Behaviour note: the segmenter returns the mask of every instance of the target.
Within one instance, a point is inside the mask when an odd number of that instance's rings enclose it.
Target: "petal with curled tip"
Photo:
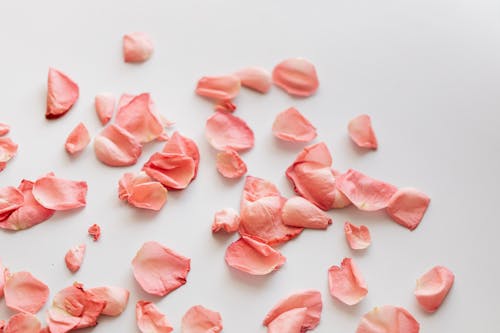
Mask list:
[[[139,329],[142,333],[169,333],[173,331],[173,328],[164,314],[160,312],[158,308],[153,303],[146,301],[138,301],[136,304],[136,317],[137,325]]]
[[[77,100],[79,96],[79,89],[78,85],[65,74],[58,70],[53,68],[49,68],[47,87],[47,104],[45,117],[48,119],[53,119],[61,117],[68,112]]]
[[[244,120],[229,113],[225,112],[216,112],[207,119],[205,129],[205,135],[209,143],[216,149],[220,151],[229,150],[239,151],[251,149],[254,145],[254,133]]]
[[[264,94],[268,92],[271,86],[271,77],[270,73],[266,70],[258,67],[247,67],[236,72],[233,74],[240,79],[242,86],[249,88],[256,91]]]
[[[340,266],[333,266],[329,268],[328,275],[330,294],[335,298],[347,305],[354,305],[358,303],[367,295],[368,291],[366,284],[362,276],[354,262],[351,258],[344,258]]]
[[[223,328],[221,315],[217,312],[206,308],[200,305],[197,305],[190,308],[184,315],[182,319],[181,329],[183,333],[216,333],[221,332]]]
[[[313,140],[317,136],[316,129],[298,110],[292,107],[282,112],[277,115],[273,124],[272,129],[273,134],[278,138],[285,141],[296,142],[307,142]]]
[[[9,125],[4,123],[0,123],[0,136],[2,136],[7,135],[10,131],[10,127]]]
[[[14,310],[22,312],[26,312],[34,314],[38,312],[43,307],[47,300],[49,295],[49,288],[44,283],[37,279],[30,272],[16,272],[16,273],[6,276],[5,281],[4,290],[5,302],[8,307]]]
[[[123,288],[114,286],[103,286],[89,289],[88,292],[101,300],[105,302],[105,306],[102,311],[101,314],[109,316],[117,316],[121,314],[125,309],[127,305],[129,298],[129,291]]]
[[[123,174],[119,181],[118,191],[118,195],[120,200],[128,200],[132,193],[135,186],[140,184],[152,182],[154,180],[144,172],[142,171],[138,173],[127,173]]]
[[[149,35],[143,32],[132,32],[134,33],[127,34],[123,36],[123,53],[124,61],[128,63],[137,63],[144,62],[150,58],[154,51],[153,43]]]
[[[241,85],[240,80],[237,76],[233,75],[226,75],[222,76],[217,76],[203,77],[198,81],[197,86],[195,91],[198,95],[212,99],[221,101],[222,100],[231,100],[238,95]]]
[[[228,233],[234,232],[238,230],[240,222],[240,218],[238,214],[234,209],[230,208],[226,208],[216,212],[214,216],[214,220],[212,226],[212,232],[217,232],[223,230]]]
[[[281,215],[282,220],[285,225],[297,227],[317,229],[325,229],[332,223],[332,219],[323,211],[309,201],[301,197],[294,197],[287,200],[282,208]]]
[[[430,203],[430,198],[424,193],[412,188],[401,188],[390,199],[387,206],[386,211],[391,218],[399,224],[406,227],[410,230],[414,230],[420,223]]]
[[[113,115],[115,106],[115,97],[110,93],[101,93],[96,95],[94,100],[95,110],[98,117],[102,125],[106,125],[111,119]]]
[[[28,313],[19,313],[12,316],[7,323],[2,333],[40,333],[41,328],[41,324],[39,320],[32,314]]]
[[[418,302],[423,309],[428,312],[435,312],[441,305],[446,297],[454,282],[454,275],[448,268],[441,266],[434,267],[417,280],[416,288],[414,293]]]
[[[68,269],[73,273],[79,270],[83,262],[84,257],[86,249],[86,245],[85,244],[81,244],[72,248],[66,253],[65,258],[65,262]]]
[[[348,127],[348,132],[350,137],[355,144],[362,148],[367,148],[376,150],[378,146],[377,140],[371,123],[371,119],[369,115],[364,114],[356,117],[349,122]]]
[[[352,224],[349,222],[345,222],[344,227],[344,231],[346,239],[351,249],[358,250],[365,249],[370,246],[371,242],[371,236],[368,228],[363,225],[359,226]]]
[[[181,190],[187,187],[194,178],[195,174],[195,162],[191,157],[181,154],[159,152],[152,155],[148,161],[144,165],[142,170],[149,176],[162,184],[169,189]]]
[[[86,206],[87,184],[85,181],[77,181],[69,180],[52,176],[45,176],[35,181],[33,188],[33,195],[40,204],[46,208],[56,210],[69,210]]]
[[[418,333],[420,329],[420,325],[410,313],[403,308],[389,305],[378,307],[376,307],[372,310],[363,316],[355,333]]]
[[[294,96],[303,97],[307,97],[313,95],[316,91],[318,89],[319,83],[315,67],[312,63],[305,59],[301,58],[293,58],[282,61],[274,69],[272,75],[273,83],[289,94]]]
[[[303,324],[306,317],[307,312],[307,308],[297,308],[284,312],[274,319],[268,326],[268,333],[281,333],[285,332],[290,333],[301,333]]]
[[[88,131],[86,127],[83,123],[79,123],[71,132],[68,136],[65,143],[65,147],[66,151],[70,154],[75,154],[83,150],[90,142],[90,136]]]
[[[233,179],[242,177],[247,171],[247,167],[245,163],[237,152],[233,150],[226,150],[217,153],[216,162],[216,166],[219,173],[226,178]]]
[[[95,137],[94,142],[94,148],[96,156],[101,162],[107,165],[116,167],[121,166],[128,166],[136,163],[142,151],[142,145],[136,140],[134,136],[124,129],[114,124],[111,124],[104,129],[100,134]]]

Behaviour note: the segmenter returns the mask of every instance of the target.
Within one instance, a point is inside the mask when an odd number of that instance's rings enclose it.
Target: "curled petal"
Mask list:
[[[41,328],[41,324],[39,320],[33,315],[29,313],[19,313],[12,316],[9,320],[2,332],[5,333],[40,333]]]
[[[448,268],[441,266],[436,266],[422,276],[417,281],[416,289],[414,293],[418,302],[423,309],[428,312],[434,312],[439,308],[446,297],[454,282],[454,275]]]
[[[46,208],[56,210],[68,210],[86,206],[87,183],[84,181],[76,181],[64,179],[53,176],[46,176],[39,179],[34,183],[33,190],[33,195],[40,204]]]
[[[233,179],[242,177],[247,171],[247,167],[245,163],[237,152],[233,150],[225,150],[227,151],[218,152],[216,159],[216,164],[218,172],[223,176],[227,178]]]
[[[413,188],[401,188],[391,198],[388,203],[386,210],[390,217],[399,224],[413,231],[420,223],[427,209],[431,199],[425,194]]]
[[[368,290],[365,282],[359,271],[351,258],[344,258],[340,266],[332,266],[328,271],[328,275],[330,294],[335,298],[347,305],[354,305],[360,302],[365,297],[368,292]]]
[[[348,243],[351,249],[358,250],[365,249],[370,246],[371,242],[371,236],[368,228],[363,225],[359,226],[352,224],[349,222],[345,222],[344,227],[345,236]]]
[[[102,125],[106,125],[111,119],[113,115],[115,106],[115,98],[112,94],[108,93],[102,93],[95,96],[95,101],[94,101],[96,113]]]
[[[1,137],[0,140],[0,171],[2,171],[5,167],[7,162],[13,158],[16,154],[18,149],[18,144],[14,143],[10,138],[5,137]]]
[[[132,32],[134,33],[127,34],[123,36],[123,53],[124,61],[128,63],[138,63],[143,62],[149,59],[153,53],[154,49],[153,43],[149,35],[143,32]]]
[[[28,272],[18,272],[6,277],[4,288],[5,304],[11,309],[22,312],[27,312],[33,314],[37,313],[47,301],[49,294],[49,288],[42,282]]]
[[[225,101],[218,101],[214,106],[214,111],[223,112],[234,112],[237,108],[237,107],[232,101],[228,100],[223,100]]]
[[[217,312],[206,308],[200,305],[197,305],[190,308],[184,315],[182,319],[182,333],[216,333],[221,332],[223,328],[221,315]]]
[[[418,333],[420,328],[419,324],[411,314],[406,310],[402,308],[389,305],[376,307],[362,317],[361,321],[355,333],[384,333],[388,332],[393,333]]]
[[[271,78],[270,74],[267,70],[257,67],[249,67],[238,71],[233,75],[237,76],[240,80],[242,86],[249,88],[261,93],[267,93],[271,86]]]
[[[154,180],[145,173],[141,171],[142,172],[136,173],[126,173],[120,178],[118,191],[120,200],[128,200],[128,199],[132,193],[133,189],[136,185],[152,182]]]
[[[136,280],[145,292],[155,295],[164,296],[185,284],[187,276],[190,270],[190,259],[183,256],[156,242],[145,242],[132,261],[134,275]]]
[[[282,221],[285,225],[297,227],[319,229],[325,229],[332,223],[332,219],[323,211],[309,201],[301,197],[294,197],[287,200],[284,205],[281,212]]]
[[[130,294],[128,290],[120,287],[110,286],[103,286],[89,289],[88,292],[99,299],[105,302],[105,306],[102,311],[101,314],[109,316],[118,316],[123,312],[127,305]]]
[[[9,187],[0,188],[0,221],[7,219],[12,213],[24,205],[24,197],[22,192],[16,188],[11,186],[7,186]]]
[[[307,97],[313,95],[316,91],[319,85],[319,83],[314,65],[305,59],[301,58],[291,58],[280,63],[273,69],[272,77],[274,84],[281,88],[286,92],[291,95],[302,97]]]
[[[95,241],[99,240],[99,239],[101,235],[101,229],[99,225],[95,224],[92,224],[88,229],[88,233],[92,238]]]
[[[178,190],[186,188],[194,178],[195,174],[195,162],[191,157],[181,154],[159,152],[152,155],[150,158],[145,164],[142,170],[153,179],[159,182],[169,189],[176,189]]]
[[[169,333],[173,331],[173,327],[171,325],[168,321],[165,315],[161,313],[157,307],[153,303],[146,301],[138,301],[136,305],[136,319],[139,330],[143,333]]]
[[[337,209],[346,207],[352,204],[350,200],[335,186],[334,193],[333,197],[334,197],[333,201],[332,208]],[[332,172],[335,178],[341,175],[342,173],[334,169],[332,169]]]
[[[238,95],[241,86],[240,80],[237,76],[233,75],[224,75],[226,76],[203,77],[198,81],[196,89],[196,93],[201,96],[216,100],[231,100]]]
[[[272,130],[274,135],[278,138],[286,141],[295,142],[307,142],[313,140],[317,136],[316,129],[298,110],[292,107],[278,114],[273,124]]]
[[[332,157],[328,148],[324,142],[320,142],[315,144],[305,147],[297,156],[294,162],[296,163],[300,163],[304,162],[313,163],[317,164],[323,167],[330,167],[333,162]]]
[[[83,123],[79,123],[72,131],[69,135],[66,140],[65,147],[66,151],[70,154],[74,154],[79,152],[83,150],[90,142],[90,137],[89,133],[87,129]]]
[[[160,210],[167,201],[167,194],[168,192],[164,186],[159,182],[155,181],[144,172],[141,172],[137,174],[129,173],[125,173],[119,181],[119,198],[126,201],[135,207],[154,210]]]
[[[103,163],[110,166],[127,166],[135,164],[137,160],[142,152],[142,145],[136,140],[134,136],[124,129],[114,124],[111,124],[102,131],[99,135],[95,137],[94,146],[96,157]]]
[[[225,256],[226,263],[230,266],[241,271],[254,275],[265,275],[280,268],[285,263],[286,259],[281,253],[268,245],[255,240],[249,237],[241,236],[243,237],[233,243],[227,248]]]
[[[48,76],[47,95],[47,104],[45,118],[50,119],[59,118],[68,112],[77,100],[79,96],[79,89],[78,85],[62,72],[53,68],[49,68]]]
[[[284,312],[281,314],[268,324],[268,333],[280,333],[284,332],[291,333],[301,333],[303,324],[305,320],[307,312],[307,308],[297,308]]]
[[[348,131],[350,136],[354,143],[360,147],[365,148],[372,149],[376,150],[378,146],[377,139],[371,124],[371,119],[369,115],[362,115],[358,116],[351,120],[348,125]]]
[[[226,112],[216,112],[208,118],[206,122],[205,135],[210,144],[216,149],[221,151],[226,150],[233,150],[238,151],[250,149],[254,146],[254,133],[244,120]]]
[[[9,125],[4,123],[0,123],[0,136],[2,136],[7,135],[10,131],[10,127]]]
[[[214,220],[212,226],[212,232],[217,232],[221,230],[221,229],[228,233],[236,232],[239,228],[240,220],[239,214],[232,208],[226,208],[228,209],[223,209],[215,213]]]
[[[266,180],[256,177],[251,176],[247,176],[246,178],[241,201],[241,208],[246,202],[250,203],[266,197],[282,197],[277,187],[272,183]]]
[[[179,154],[188,156],[193,159],[195,167],[195,178],[197,173],[200,159],[199,151],[196,142],[191,139],[184,136],[177,132],[174,132],[170,139],[166,143],[162,151],[162,152],[167,153]]]
[[[79,270],[83,261],[86,249],[86,245],[85,244],[81,244],[72,248],[66,253],[65,258],[65,262],[67,267],[71,272],[75,272]]]

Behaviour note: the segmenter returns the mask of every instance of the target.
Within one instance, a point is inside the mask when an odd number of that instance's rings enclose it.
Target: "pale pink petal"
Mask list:
[[[112,94],[108,93],[102,93],[95,96],[95,107],[96,113],[102,125],[106,125],[111,119],[113,115],[115,106],[115,98]]]
[[[245,236],[242,236],[240,239],[234,242],[226,249],[225,260],[228,265],[234,268],[252,275],[266,275],[278,269],[286,262],[286,258],[278,251],[266,244]]]
[[[18,144],[14,143],[10,138],[5,137],[1,137],[0,140],[0,163],[6,163],[10,160],[16,155],[18,147]],[[4,169],[0,168],[0,171]]]
[[[95,241],[99,240],[99,239],[101,235],[101,229],[99,225],[95,224],[92,224],[88,229],[88,233],[92,238]]]
[[[376,150],[378,146],[377,139],[371,124],[371,119],[369,115],[362,115],[358,116],[351,120],[348,125],[348,131],[350,136],[354,143],[360,147],[365,148],[372,149]]]
[[[137,160],[142,152],[142,145],[136,140],[134,136],[124,129],[114,124],[111,124],[104,129],[99,135],[95,137],[94,146],[96,157],[103,163],[110,166],[127,166],[135,164]]]
[[[134,186],[131,194],[127,201],[134,206],[140,208],[158,211],[164,206],[167,200],[167,189],[159,182],[153,182],[141,184]]]
[[[332,157],[328,148],[324,142],[318,142],[320,143],[313,144],[304,148],[297,156],[294,163],[299,163],[303,162],[314,163],[324,167],[328,166],[329,168],[333,162]]]
[[[223,230],[228,233],[236,232],[239,228],[240,222],[240,218],[238,214],[235,210],[231,208],[226,208],[228,209],[223,209],[215,213],[214,220],[212,226],[212,232],[217,232]]]
[[[273,69],[272,77],[274,84],[286,91],[288,94],[301,97],[307,97],[313,95],[316,91],[319,85],[319,83],[314,65],[305,59],[301,58],[291,58],[280,63]]]
[[[431,199],[425,194],[413,188],[401,188],[392,196],[387,205],[386,210],[390,217],[399,224],[413,231],[420,223],[427,209]]]
[[[328,269],[328,277],[330,294],[335,298],[347,305],[354,305],[358,303],[367,295],[368,291],[366,284],[361,274],[357,268],[354,262],[351,258],[344,258],[340,266],[333,266]]]
[[[53,176],[45,176],[35,181],[33,188],[33,195],[40,204],[46,208],[56,210],[68,210],[86,206],[87,183],[84,181],[76,181],[64,179]]]
[[[359,226],[352,224],[349,222],[345,222],[344,227],[345,236],[348,243],[351,249],[358,250],[365,249],[370,246],[371,242],[371,236],[368,228],[363,225]]]
[[[157,307],[153,303],[146,301],[138,301],[136,305],[136,317],[137,325],[139,329],[142,333],[169,333],[173,331],[173,328],[164,314],[161,313]]]
[[[162,151],[162,152],[167,153],[186,155],[193,159],[195,167],[195,174],[193,179],[196,178],[197,173],[200,159],[199,151],[196,142],[191,139],[184,136],[177,132],[174,132],[170,139],[166,143]]]
[[[420,329],[420,325],[408,311],[402,308],[389,305],[376,307],[372,310],[363,316],[355,333],[418,333]]]
[[[247,171],[247,167],[245,163],[237,152],[233,150],[225,150],[227,151],[218,152],[216,159],[216,166],[219,173],[223,176],[227,178],[233,179],[242,177]]]
[[[223,328],[221,315],[217,312],[206,308],[200,305],[197,305],[190,308],[184,315],[182,319],[181,327],[182,333],[216,333],[221,332]]]
[[[321,292],[314,290],[306,290],[291,295],[282,300],[271,309],[266,316],[263,322],[263,326],[267,326],[282,314],[294,309],[303,308],[307,309],[304,321],[303,320],[300,332],[305,332],[313,329],[319,324],[322,310],[322,305]]]
[[[61,117],[68,112],[77,100],[79,96],[79,89],[78,85],[62,72],[53,68],[49,68],[48,76],[47,95],[47,104],[45,117],[48,119],[53,119]]]
[[[334,197],[333,201],[332,208],[337,209],[346,207],[352,204],[352,202],[348,199],[346,195],[344,194],[335,186],[334,193],[333,197]],[[332,169],[332,172],[335,178],[341,175],[342,173],[334,169]]]
[[[7,219],[12,213],[24,205],[24,197],[22,192],[16,188],[11,186],[0,188],[0,221]]]
[[[41,309],[48,299],[49,293],[49,288],[42,282],[28,272],[17,272],[6,277],[4,288],[5,304],[10,308],[17,311],[35,314]]]
[[[134,33],[127,34],[123,36],[123,53],[124,61],[130,63],[136,63],[143,62],[149,59],[153,53],[154,49],[153,43],[149,35],[143,32],[132,32]]]
[[[238,95],[241,86],[240,80],[237,76],[233,75],[224,75],[226,76],[203,77],[198,81],[197,86],[195,91],[198,95],[206,97],[211,99],[218,100],[231,100]]]
[[[323,211],[309,201],[301,197],[294,197],[287,200],[282,208],[281,215],[282,220],[285,225],[297,227],[317,229],[325,229],[332,223],[332,219]]]
[[[102,311],[101,314],[109,316],[117,316],[121,314],[125,309],[127,305],[130,294],[128,290],[120,287],[112,286],[104,286],[102,287],[90,288],[87,292],[95,296],[100,300],[105,302],[105,306]]]
[[[297,308],[284,312],[281,314],[268,324],[268,333],[281,333],[285,332],[290,333],[301,333],[303,324],[305,320],[308,308]]]
[[[348,197],[348,198],[358,209],[366,211],[374,211],[386,208],[391,198],[397,190],[395,186],[372,178],[350,168],[346,173],[341,175],[335,179],[335,185],[340,191]]]
[[[178,190],[186,188],[195,177],[195,163],[193,159],[186,155],[182,154],[158,152],[152,155],[148,161],[144,165],[142,170],[153,179],[159,182],[169,189],[174,189]]]
[[[237,108],[237,107],[232,101],[228,100],[223,100],[225,101],[218,101],[214,106],[214,111],[223,112],[234,112]]]
[[[216,149],[221,151],[230,149],[237,151],[246,150],[252,148],[254,145],[254,133],[244,120],[226,112],[216,112],[206,120],[205,135],[210,144]]]
[[[2,136],[7,135],[10,131],[10,127],[9,125],[4,123],[0,123],[0,136]]]
[[[81,244],[72,248],[66,253],[65,258],[65,262],[68,269],[73,273],[79,270],[83,262],[84,257],[86,249],[86,245],[85,244]]]
[[[136,173],[126,173],[120,178],[119,182],[118,195],[120,200],[128,200],[132,193],[135,186],[141,184],[147,183],[155,181],[145,173],[141,171],[142,172]]]
[[[118,101],[117,108],[118,110],[122,108],[129,103],[131,103],[129,102],[137,96],[137,95],[126,93],[125,93],[121,95]]]
[[[190,259],[183,256],[156,242],[151,241],[143,244],[132,261],[133,273],[136,280],[145,292],[155,295],[164,296],[185,284],[187,276],[190,270]]]
[[[270,73],[266,70],[258,67],[247,67],[233,74],[238,77],[241,81],[241,85],[254,90],[261,93],[267,93],[271,86],[271,77]]]
[[[286,141],[295,142],[307,142],[313,140],[317,136],[316,129],[298,110],[292,107],[282,112],[277,115],[273,124],[272,129],[273,134],[278,138]]]
[[[41,324],[39,320],[33,315],[29,313],[19,313],[14,315],[10,318],[3,331],[3,333],[40,333],[41,328]]]
[[[159,116],[163,126],[167,128],[169,128],[175,126],[176,122],[166,118],[166,117],[160,114]]]
[[[65,143],[65,147],[66,151],[70,154],[74,154],[79,152],[83,150],[90,142],[90,137],[89,133],[87,129],[83,123],[79,123],[72,131],[67,138]]]
[[[448,268],[441,266],[436,266],[422,276],[417,281],[416,289],[414,293],[418,302],[423,309],[428,312],[434,312],[439,308],[446,297],[454,282],[454,275]]]

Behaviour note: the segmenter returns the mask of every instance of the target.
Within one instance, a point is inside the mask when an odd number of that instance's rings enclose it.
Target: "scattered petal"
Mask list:
[[[273,69],[272,77],[274,84],[281,88],[286,92],[291,95],[302,97],[307,97],[313,95],[316,91],[319,85],[319,83],[314,65],[305,59],[301,58],[291,58],[280,63]]]
[[[121,200],[125,200],[132,205],[139,208],[148,209],[157,211],[161,209],[167,200],[167,189],[160,183],[154,180],[143,172],[137,174],[129,173],[125,173],[119,181],[119,197]]]
[[[257,67],[249,67],[238,71],[233,75],[237,76],[240,80],[242,86],[252,89],[263,94],[268,92],[271,86],[271,78],[270,74],[267,70]]]
[[[92,238],[94,241],[98,241],[101,235],[101,229],[99,225],[95,224],[92,224],[88,229],[88,233]]]
[[[234,112],[237,108],[237,107],[232,101],[228,100],[223,100],[225,101],[218,101],[214,106],[214,111],[223,112]]]
[[[69,135],[66,140],[65,147],[66,151],[70,154],[74,154],[79,152],[83,150],[90,142],[90,136],[88,131],[84,124],[80,122],[72,131]]]
[[[79,96],[79,89],[78,85],[62,72],[53,68],[49,68],[48,77],[47,105],[45,117],[48,119],[53,119],[61,117],[68,112],[77,100]]]
[[[81,244],[72,248],[66,253],[65,258],[65,262],[68,269],[73,273],[79,270],[83,262],[84,257],[86,249],[86,245],[85,244]]]
[[[64,179],[49,175],[50,176],[45,176],[35,181],[32,191],[35,198],[40,204],[46,208],[56,210],[68,210],[86,206],[87,183],[84,181],[76,181]]]
[[[309,201],[301,197],[294,197],[287,200],[282,208],[281,215],[282,220],[285,225],[297,227],[317,229],[325,229],[332,223],[332,219],[323,211]]]
[[[126,201],[132,194],[133,190],[136,185],[152,182],[154,180],[145,173],[141,171],[142,172],[136,173],[126,173],[121,177],[119,181],[118,194],[120,200]]]
[[[434,312],[439,308],[446,297],[454,282],[454,275],[448,268],[441,266],[434,267],[417,280],[416,288],[414,293],[418,302],[423,309],[428,312]]]
[[[0,188],[0,221],[7,219],[12,213],[24,205],[24,197],[22,192],[16,188],[11,186]]]
[[[162,152],[166,153],[179,154],[188,156],[193,159],[195,167],[195,175],[193,179],[196,178],[197,173],[200,159],[200,154],[196,142],[191,139],[184,136],[177,132],[174,132],[172,136],[166,143],[162,151]]]
[[[152,155],[148,161],[144,165],[142,170],[153,179],[159,182],[169,189],[174,189],[178,190],[186,188],[195,177],[195,163],[193,159],[186,155],[182,154],[158,152]]]
[[[19,313],[12,316],[9,320],[2,332],[5,333],[40,333],[41,328],[41,324],[39,320],[33,315],[29,313]]]
[[[297,308],[284,312],[278,316],[272,321],[268,325],[268,333],[281,333],[285,332],[290,333],[301,333],[303,324],[305,320],[307,312],[307,308],[303,307],[304,308]]]
[[[4,293],[6,306],[17,311],[35,314],[43,307],[47,300],[49,295],[49,288],[42,282],[28,272],[17,272],[5,277]]]
[[[272,129],[274,135],[279,139],[292,142],[307,142],[313,140],[317,136],[316,129],[298,110],[292,107],[278,114],[275,119]]]
[[[408,311],[400,307],[395,307],[387,304],[386,306],[376,307],[372,310],[363,316],[355,333],[418,333],[420,329],[420,325]]]
[[[128,104],[133,99],[138,95],[131,94],[125,93],[121,95],[118,101],[117,108],[118,110],[122,108]]]
[[[153,53],[154,49],[153,43],[149,35],[143,32],[132,32],[134,33],[127,34],[123,36],[123,51],[124,61],[128,63],[135,63],[144,62],[150,58]]]
[[[217,153],[216,162],[216,166],[219,173],[223,176],[227,178],[233,179],[242,177],[247,171],[247,167],[245,163],[237,152],[233,150],[225,150]]]
[[[348,129],[349,135],[355,144],[362,148],[366,148],[376,150],[378,146],[377,139],[371,124],[371,119],[369,115],[362,115],[358,116],[351,120],[348,125]]]
[[[112,94],[108,93],[102,93],[95,96],[95,107],[96,113],[102,125],[106,125],[111,119],[113,115],[115,106],[115,98]]]
[[[110,286],[103,286],[89,289],[88,292],[99,299],[105,302],[105,306],[102,311],[101,314],[109,316],[117,316],[121,314],[125,309],[127,305],[129,298],[129,294],[130,294],[128,290],[120,287]]]
[[[138,301],[136,305],[136,317],[137,323],[139,330],[143,333],[169,333],[173,331],[173,327],[171,325],[168,321],[165,315],[161,313],[157,307],[153,303],[146,301]]]
[[[253,132],[243,119],[237,117],[229,113],[221,112],[216,112],[208,118],[206,122],[205,133],[207,139],[214,148],[221,151],[228,150],[233,150],[238,151],[250,149],[254,146],[254,134]]]
[[[183,333],[216,333],[221,332],[223,328],[221,315],[217,312],[206,308],[200,305],[197,305],[190,308],[185,314],[182,319],[181,329]]]
[[[370,246],[371,242],[371,236],[368,228],[363,225],[359,226],[352,224],[349,222],[345,222],[344,227],[345,236],[350,248],[354,250],[358,250],[365,249]]]
[[[7,135],[10,131],[10,127],[9,125],[4,123],[0,123],[0,136],[2,136]]]
[[[386,210],[390,217],[399,224],[406,227],[410,230],[414,230],[420,223],[427,209],[431,199],[425,194],[413,188],[403,188],[397,190],[397,192],[392,196],[387,205]]]
[[[228,233],[236,232],[239,228],[240,222],[240,218],[238,214],[235,210],[231,208],[226,208],[228,209],[223,209],[215,213],[214,220],[212,226],[212,232],[217,232],[223,230]]]
[[[368,291],[366,284],[355,264],[351,258],[344,258],[340,266],[333,266],[329,268],[328,275],[330,294],[335,298],[347,305],[354,305],[358,303],[367,295]]]
[[[337,209],[346,207],[352,204],[352,202],[348,199],[346,195],[344,194],[335,186],[334,193],[333,197],[334,197],[333,201],[332,208]],[[334,169],[332,169],[332,172],[335,178],[341,175],[342,173]]]
[[[14,143],[10,138],[4,137],[0,137],[0,171],[2,171],[6,166],[7,162],[13,158],[16,154],[18,149],[18,144]]]
[[[233,75],[224,75],[226,76],[203,77],[198,81],[196,89],[196,93],[201,96],[206,97],[211,99],[224,101],[227,100],[231,100],[238,95],[240,88],[240,80],[237,76]]]
[[[137,160],[142,152],[142,145],[136,140],[134,136],[124,129],[114,124],[111,124],[104,129],[99,135],[95,137],[94,146],[96,157],[103,163],[110,166],[127,166],[135,164]]]

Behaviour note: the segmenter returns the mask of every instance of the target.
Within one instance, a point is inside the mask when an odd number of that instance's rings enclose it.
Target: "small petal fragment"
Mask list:
[[[11,186],[7,186],[9,187],[0,188],[0,221],[7,219],[12,213],[24,205],[24,197],[22,192],[16,188]]]
[[[187,276],[190,270],[190,259],[183,256],[156,242],[151,241],[144,243],[132,261],[133,273],[136,280],[144,291],[153,295],[164,296],[176,289],[185,284]]]
[[[351,258],[344,258],[340,266],[332,266],[328,271],[328,275],[330,294],[335,298],[347,305],[354,305],[358,303],[367,295],[368,291],[365,281]]]
[[[113,115],[115,106],[115,98],[112,94],[108,93],[102,93],[95,96],[95,107],[96,113],[102,125],[106,125],[111,119]]]
[[[10,138],[5,137],[1,137],[0,140],[0,171],[2,171],[6,166],[8,161],[9,161],[16,155],[18,148],[18,144],[14,143]]]
[[[35,181],[33,188],[33,195],[40,204],[46,208],[56,210],[68,210],[86,206],[87,183],[84,181],[76,181],[59,178],[51,175],[49,176],[45,176]]]
[[[88,292],[101,300],[105,302],[105,306],[102,311],[101,314],[109,316],[118,316],[123,312],[127,305],[130,294],[128,290],[120,287],[110,286],[105,286],[103,287],[98,287],[89,289]]]
[[[307,308],[297,308],[284,312],[277,317],[269,323],[268,328],[268,333],[281,333],[285,332],[290,333],[301,333],[303,324],[305,320],[307,312]]]
[[[189,156],[182,154],[158,152],[152,155],[148,161],[144,165],[142,170],[153,179],[159,182],[169,189],[173,189],[180,190],[186,188],[194,178],[196,168],[194,160]]]
[[[134,33],[127,34],[123,36],[123,51],[124,61],[128,63],[137,63],[144,62],[150,58],[153,53],[154,49],[153,43],[149,35],[143,32],[132,32]]]
[[[95,241],[99,240],[99,239],[101,235],[101,229],[99,225],[95,224],[92,224],[88,229],[88,233],[92,238]]]
[[[298,110],[292,107],[282,112],[277,115],[273,124],[272,129],[273,134],[278,138],[285,141],[296,142],[307,142],[313,140],[317,136],[316,129]]]
[[[420,325],[408,311],[402,308],[389,305],[376,307],[372,310],[363,316],[355,333],[418,333],[420,329]]]
[[[414,293],[418,302],[423,309],[428,312],[434,312],[439,308],[446,297],[454,282],[454,275],[448,268],[441,266],[436,266],[422,276],[417,281],[416,289]]]
[[[29,313],[19,313],[12,316],[9,320],[2,332],[5,333],[40,333],[41,328],[41,324],[39,320],[33,315]]]
[[[348,125],[348,131],[351,138],[355,144],[362,148],[366,148],[376,150],[378,146],[377,139],[371,124],[371,119],[369,115],[362,115],[358,116],[351,120]]]
[[[66,140],[65,147],[66,151],[70,154],[75,154],[83,150],[90,142],[90,137],[89,133],[87,129],[83,123],[79,123],[72,131],[69,135]]]
[[[225,101],[217,101],[217,102],[214,106],[214,111],[223,112],[234,112],[237,108],[237,107],[232,101],[228,100],[223,100]]]
[[[371,242],[371,236],[368,228],[363,225],[359,226],[352,224],[349,222],[345,222],[344,227],[345,236],[350,248],[354,250],[358,250],[365,249],[370,246]]]
[[[62,72],[53,68],[49,68],[48,77],[47,105],[45,117],[48,119],[53,119],[61,117],[69,111],[79,97],[79,89],[78,85]]]
[[[11,309],[22,312],[27,312],[33,314],[37,313],[47,301],[49,294],[49,288],[42,282],[28,272],[17,272],[6,277],[4,288],[5,304]]]
[[[231,100],[238,95],[241,86],[240,80],[237,76],[233,75],[224,75],[226,76],[203,77],[198,81],[196,89],[196,93],[201,96],[216,100],[221,101]]]
[[[10,131],[10,127],[9,125],[4,123],[0,123],[0,136],[2,136],[7,135]]]
[[[391,198],[388,203],[386,210],[390,217],[399,224],[406,227],[410,230],[414,230],[420,223],[427,209],[431,199],[425,194],[413,188],[401,188]]]
[[[127,166],[135,164],[137,160],[142,152],[142,145],[136,140],[134,136],[124,129],[114,124],[111,124],[104,129],[99,135],[95,137],[94,146],[96,157],[103,163],[110,166]]]
[[[285,225],[297,227],[317,229],[325,229],[332,223],[332,219],[323,211],[309,201],[301,197],[294,197],[287,200],[284,205],[281,212],[282,221]]]
[[[65,262],[68,269],[73,273],[79,270],[83,262],[84,257],[86,249],[86,245],[85,244],[81,244],[72,248],[66,253],[65,258]]]
[[[208,118],[206,122],[205,135],[209,143],[216,149],[221,151],[228,150],[236,150],[234,151],[248,150],[254,146],[254,133],[244,120],[226,112],[216,112]]]
[[[242,86],[252,89],[263,94],[268,92],[271,86],[271,77],[270,73],[266,70],[258,67],[249,67],[238,71],[233,75],[237,76],[240,80]]]
[[[173,331],[173,327],[171,325],[168,321],[165,315],[161,313],[157,307],[153,303],[146,301],[138,301],[136,305],[136,317],[137,323],[139,330],[143,333],[169,333]]]
[[[212,226],[212,232],[217,232],[223,230],[228,233],[236,232],[239,228],[240,222],[240,218],[238,214],[235,210],[231,208],[226,208],[228,209],[223,209],[215,213],[214,220]]]
[[[181,327],[182,333],[216,333],[221,332],[223,328],[221,315],[217,312],[206,308],[200,305],[197,305],[190,308],[184,315],[182,319]]]
[[[291,95],[302,97],[307,97],[313,95],[316,91],[319,85],[319,83],[314,65],[305,59],[301,58],[291,58],[280,63],[273,69],[272,77],[274,84],[281,88],[286,92]]]
[[[245,163],[237,152],[233,150],[225,150],[227,151],[218,152],[216,159],[216,166],[219,173],[226,178],[233,179],[242,177],[247,171],[247,167]]]

